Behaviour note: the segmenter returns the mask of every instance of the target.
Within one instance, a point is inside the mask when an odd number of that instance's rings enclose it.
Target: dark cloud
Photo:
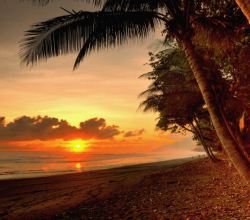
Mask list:
[[[84,139],[112,139],[113,137],[122,133],[117,125],[107,125],[105,119],[101,118],[93,118],[80,123],[79,127],[72,126],[65,120],[60,120],[56,118],[52,117],[44,116],[45,117],[40,116],[34,117],[23,116],[12,121],[14,122],[5,123],[5,118],[0,116],[0,141],[19,141],[42,140],[48,140],[59,139],[70,140],[79,138]]]
[[[124,137],[133,137],[140,136],[146,131],[143,129],[139,129],[141,130],[129,131],[125,132],[123,136]]]
[[[80,122],[80,127],[79,129],[81,133],[85,135],[86,138],[91,138],[106,139],[111,138],[121,133],[118,126],[114,125],[108,126],[107,127],[105,119],[101,118],[100,119],[96,118],[93,118],[81,123]]]

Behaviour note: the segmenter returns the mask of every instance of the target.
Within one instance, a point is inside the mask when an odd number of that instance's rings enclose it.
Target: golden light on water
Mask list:
[[[82,167],[80,163],[76,163],[75,166],[77,170],[80,170]]]

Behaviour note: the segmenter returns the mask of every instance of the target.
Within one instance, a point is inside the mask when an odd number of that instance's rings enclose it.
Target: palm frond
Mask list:
[[[141,111],[146,112],[150,111],[155,112],[159,111],[159,109],[162,105],[161,106],[162,99],[163,97],[159,95],[160,96],[154,95],[147,97],[147,99],[146,99],[140,103],[139,108],[138,106],[138,110],[143,110]]]
[[[26,36],[21,46],[21,61],[27,65],[34,64],[40,60],[80,50],[74,68],[78,66],[85,55],[94,50],[99,50],[103,48],[107,48],[123,44],[127,42],[131,39],[139,39],[146,38],[150,31],[154,31],[156,27],[161,21],[154,12],[142,12],[138,11],[130,12],[123,12],[119,11],[115,12],[106,12],[102,11],[92,12],[79,11],[63,16],[57,17],[53,19],[33,25],[31,29],[27,31]]]
[[[103,10],[108,11],[115,11],[119,10],[128,11],[140,11],[138,10],[145,11],[158,11],[162,9],[167,9],[171,4],[170,5],[171,0],[127,0],[106,0],[106,1],[103,6]]]
[[[93,14],[89,12],[78,12],[78,13],[57,17],[53,19],[33,25],[31,29],[27,31],[24,39],[21,45],[21,58],[22,62],[27,64],[34,63],[41,59],[46,59],[52,56],[58,56],[58,55],[75,51],[79,49],[83,43],[84,35],[86,39],[93,30],[94,26],[93,21]]]
[[[45,6],[52,2],[56,1],[57,0],[19,0],[22,2],[30,2],[36,4],[36,5]],[[103,0],[76,0],[78,1],[82,1],[84,3],[92,3],[94,5],[99,6],[105,1]]]
[[[203,47],[216,49],[218,51],[225,52],[229,50],[234,48],[236,44],[236,42],[239,42],[240,36],[237,36],[233,26],[227,21],[223,21],[222,19],[210,18],[199,17],[201,16],[197,17],[193,17],[191,20],[192,25],[195,31],[195,33],[193,38],[194,42]]]
[[[90,52],[94,50],[99,50],[105,48],[113,47],[121,45],[128,42],[131,39],[143,39],[147,37],[150,31],[154,31],[156,26],[161,22],[157,17],[157,15],[153,12],[143,12],[139,11],[127,12],[121,12],[119,11],[110,13],[101,11],[101,15],[103,12],[103,16],[100,16],[97,27],[91,34],[88,39],[84,44],[79,53],[74,65],[74,68],[78,67],[83,58]]]
[[[145,73],[139,76],[138,78],[144,78],[149,79],[153,79],[153,78],[155,74],[155,72],[154,71],[150,71],[150,72]]]
[[[153,86],[148,86],[150,87],[146,90],[142,92],[138,95],[138,98],[145,98],[143,97],[147,98],[149,97],[162,95],[162,92],[160,88],[157,88]]]

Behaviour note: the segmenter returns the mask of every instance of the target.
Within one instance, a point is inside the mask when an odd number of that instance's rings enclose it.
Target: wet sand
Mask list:
[[[217,164],[213,164],[207,159],[200,159],[189,162],[181,160],[169,162],[163,162],[140,165],[130,166],[119,168],[81,173],[49,177],[30,179],[10,180],[0,181],[0,219],[81,219],[92,219],[96,220],[107,219],[148,219],[148,220],[159,219],[250,219],[250,193],[249,188],[240,178],[234,168],[229,166],[227,162],[222,162]]]

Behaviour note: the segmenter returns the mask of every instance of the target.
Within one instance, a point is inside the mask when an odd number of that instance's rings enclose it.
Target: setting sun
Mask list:
[[[75,141],[70,141],[69,146],[69,148],[71,152],[80,153],[86,151],[88,147],[88,145],[87,141],[79,140],[73,140]]]
[[[81,149],[81,145],[79,144],[78,143],[75,147],[75,148],[80,150]]]

